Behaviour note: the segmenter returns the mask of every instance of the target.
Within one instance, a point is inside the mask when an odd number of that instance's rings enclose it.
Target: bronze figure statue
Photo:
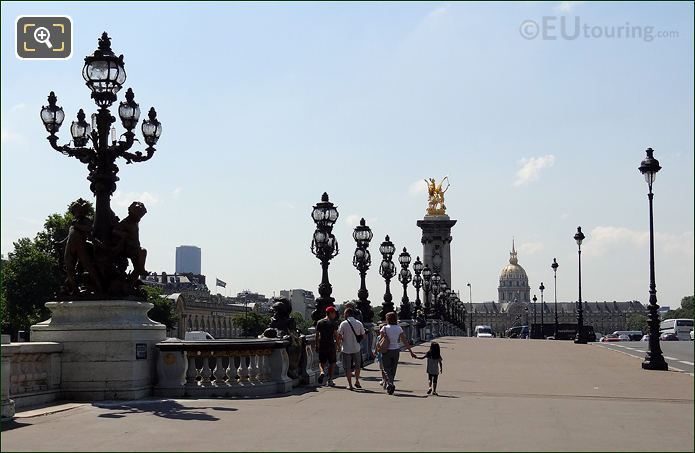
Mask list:
[[[92,238],[92,219],[88,218],[89,205],[86,200],[80,198],[70,205],[69,212],[74,216],[70,226],[67,238],[63,242],[65,243],[64,256],[64,267],[66,274],[65,286],[63,291],[67,294],[72,295],[79,294],[79,290],[77,280],[77,271],[78,263],[88,274],[93,291],[97,293],[101,293],[102,289],[97,269],[94,264],[93,255],[93,246],[86,241]]]
[[[302,351],[302,343],[299,330],[297,328],[295,319],[291,315],[292,309],[291,302],[285,298],[275,298],[271,310],[273,314],[269,326],[263,333],[263,337],[270,338],[277,338],[289,340],[289,345],[287,349],[289,360],[289,365],[287,374],[290,378],[295,379],[299,377],[299,369]]]

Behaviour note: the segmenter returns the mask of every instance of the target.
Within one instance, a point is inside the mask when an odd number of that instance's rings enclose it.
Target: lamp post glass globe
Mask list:
[[[92,97],[97,105],[104,108],[110,106],[116,99],[116,95],[123,85],[126,79],[126,72],[124,66],[123,55],[117,57],[111,49],[111,40],[105,31],[99,40],[98,47],[92,55],[85,57],[85,64],[83,68],[82,74],[87,86],[92,92]]]

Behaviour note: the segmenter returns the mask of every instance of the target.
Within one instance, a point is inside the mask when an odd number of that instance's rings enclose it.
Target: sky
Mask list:
[[[452,230],[452,285],[466,301],[469,281],[474,302],[497,300],[499,272],[507,263],[513,237],[534,294],[542,281],[552,295],[552,259],[558,258],[557,291],[559,301],[577,300],[577,247],[573,237],[579,224],[587,236],[582,248],[582,293],[584,300],[648,300],[649,270],[647,185],[637,169],[650,146],[663,167],[655,182],[656,275],[659,304],[674,307],[693,290],[693,3],[522,2],[518,3],[174,3],[2,2],[1,69],[2,158],[0,249],[5,257],[18,237],[34,237],[49,214],[61,211],[78,197],[91,198],[85,164],[51,150],[38,113],[52,89],[66,113],[60,143],[69,141],[69,124],[81,107],[89,114],[96,110],[81,77],[83,57],[93,52],[102,31],[109,31],[115,52],[124,54],[128,78],[118,100],[130,86],[144,113],[154,105],[164,130],[152,160],[127,166],[120,160],[120,180],[111,205],[122,218],[132,200],[144,201],[149,211],[140,224],[141,243],[148,249],[147,269],[158,272],[174,270],[175,246],[189,244],[202,247],[202,273],[226,281],[228,295],[247,289],[271,296],[291,287],[316,291],[321,275],[319,261],[310,253],[311,209],[325,190],[341,213],[334,229],[341,250],[329,267],[335,300],[355,299],[360,280],[352,264],[352,230],[363,216],[373,231],[373,265],[366,278],[372,304],[381,304],[385,285],[378,273],[378,245],[388,233],[398,249],[406,246],[413,256],[423,253],[416,221],[426,214],[424,178],[449,176],[451,187],[446,194],[447,213],[458,222]],[[15,58],[14,21],[20,15],[70,15],[73,23],[74,57],[60,61],[28,61]],[[403,291],[393,284],[396,302]]]

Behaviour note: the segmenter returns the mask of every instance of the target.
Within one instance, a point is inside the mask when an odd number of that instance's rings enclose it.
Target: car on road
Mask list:
[[[648,342],[649,340],[650,335],[648,334],[644,335],[643,336],[641,339],[642,342]]]
[[[665,320],[660,323],[660,333],[673,333],[677,335],[679,340],[686,341],[691,338],[690,334],[693,330],[694,326],[694,322],[693,319],[689,319],[669,319]]]
[[[678,335],[674,333],[662,333],[660,337],[660,341],[679,341]]]
[[[694,333],[695,335],[695,330],[691,330],[690,333],[690,337],[691,341],[694,341],[695,340]]]
[[[631,339],[629,335],[625,334],[619,334],[618,337],[620,341],[631,341]]]
[[[185,333],[184,340],[189,341],[204,341],[215,340],[213,336],[207,332],[203,331],[191,331]]]
[[[609,334],[605,336],[599,341],[604,342],[615,342],[622,341],[617,335],[611,334]]]
[[[475,327],[475,336],[481,338],[492,338],[493,336],[493,331],[491,327],[492,326],[480,325]]]

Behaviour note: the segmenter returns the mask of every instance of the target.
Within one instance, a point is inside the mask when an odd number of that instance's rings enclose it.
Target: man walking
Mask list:
[[[333,305],[326,308],[326,316],[317,322],[316,329],[316,348],[318,349],[320,373],[318,380],[319,385],[323,384],[327,372],[327,386],[334,386],[333,375],[336,362],[336,341],[338,340],[337,331],[337,326],[335,320],[337,311]]]
[[[354,363],[355,385],[356,388],[361,388],[359,380],[361,364],[360,343],[365,334],[365,330],[363,324],[354,317],[354,310],[351,308],[347,308],[344,315],[345,319],[338,328],[338,338],[339,344],[342,348],[342,357],[349,390],[353,390],[352,380],[353,368]]]

